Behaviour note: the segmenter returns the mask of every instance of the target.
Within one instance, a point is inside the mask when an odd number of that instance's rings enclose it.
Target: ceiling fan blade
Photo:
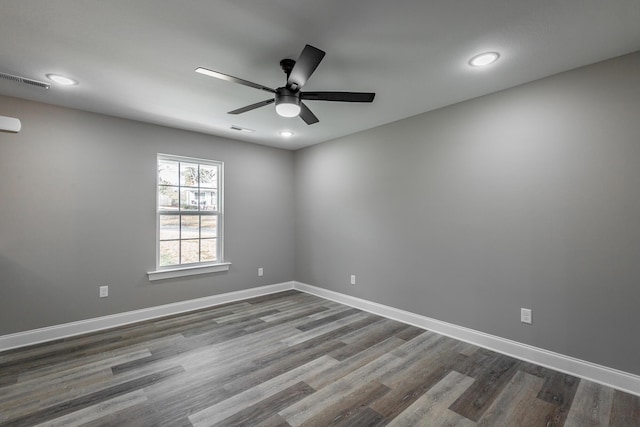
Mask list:
[[[352,102],[373,102],[376,93],[354,92],[300,92],[301,99],[307,100],[322,101]]]
[[[240,114],[246,112],[271,104],[275,102],[275,101],[276,100],[273,98],[266,100],[253,104],[228,112],[228,114]]]
[[[296,62],[288,77],[287,84],[287,88],[294,90],[299,90],[306,82],[318,66],[325,55],[325,52],[310,45],[306,45]]]
[[[232,76],[215,71],[211,70],[201,67],[195,69],[195,71],[201,74],[216,78],[230,82],[236,83],[268,92],[275,93],[275,90],[271,88],[255,83]]]
[[[319,122],[319,120],[304,103],[300,103],[301,110],[299,115],[302,119],[307,125],[311,125],[315,123]]]

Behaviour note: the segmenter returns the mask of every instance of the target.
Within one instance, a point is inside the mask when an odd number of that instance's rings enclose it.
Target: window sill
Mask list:
[[[225,271],[229,270],[231,263],[221,263],[217,264],[201,266],[185,267],[152,271],[148,272],[148,280],[153,281],[173,278],[219,272]]]

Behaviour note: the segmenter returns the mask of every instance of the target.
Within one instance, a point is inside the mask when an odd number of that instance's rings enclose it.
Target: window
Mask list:
[[[214,265],[222,263],[223,257],[222,233],[223,217],[222,201],[223,179],[223,163],[221,162],[159,154],[157,162],[157,269],[161,270]]]

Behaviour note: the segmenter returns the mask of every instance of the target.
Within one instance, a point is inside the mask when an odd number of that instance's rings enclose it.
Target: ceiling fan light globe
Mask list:
[[[281,103],[276,105],[276,110],[277,114],[283,117],[294,117],[298,116],[301,110],[301,106],[297,104],[287,103]]]
[[[299,115],[301,111],[300,100],[300,94],[285,87],[282,88],[278,88],[275,97],[275,106],[277,114],[283,117],[295,117]]]

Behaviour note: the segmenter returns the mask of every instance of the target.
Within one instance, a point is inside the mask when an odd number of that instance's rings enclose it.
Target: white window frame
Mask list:
[[[156,201],[156,270],[147,273],[150,281],[186,276],[224,271],[228,271],[231,264],[224,261],[224,163],[221,161],[157,153],[155,170],[156,172],[156,183],[155,187]],[[217,216],[217,247],[216,253],[217,261],[209,262],[202,262],[186,264],[180,264],[168,266],[160,266],[160,215],[167,212],[160,212],[160,199],[159,195],[160,179],[158,171],[158,165],[161,160],[175,161],[203,165],[216,166],[218,169],[218,175],[217,196],[218,208],[215,214],[207,213],[206,216],[213,215]],[[196,211],[199,216],[205,215],[199,211]]]

